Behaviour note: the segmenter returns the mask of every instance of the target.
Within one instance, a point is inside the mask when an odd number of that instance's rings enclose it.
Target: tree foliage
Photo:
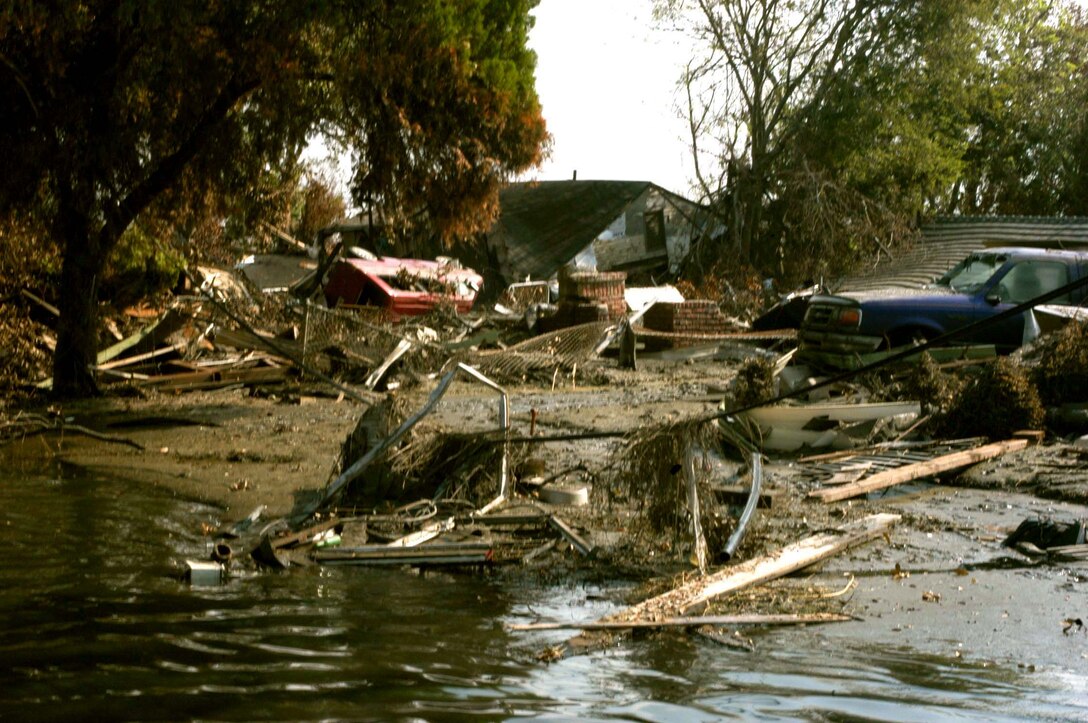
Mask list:
[[[537,163],[547,138],[533,84],[534,55],[524,47],[534,0],[338,0],[144,3],[136,0],[5,0],[0,13],[0,145],[5,149],[6,173],[0,176],[0,208],[36,217],[62,251],[60,321],[54,367],[55,390],[79,395],[95,390],[88,364],[94,359],[96,310],[93,301],[106,264],[123,234],[140,217],[191,219],[225,199],[242,200],[280,168],[289,177],[302,148],[315,133],[328,133],[354,151],[357,163],[353,187],[356,197],[391,215],[430,225],[445,235],[485,227],[493,213],[498,180]]]
[[[1084,214],[1086,118],[1082,110],[1088,91],[1088,34],[1082,14],[1047,0],[967,0],[959,3],[877,0],[658,0],[662,13],[702,41],[683,81],[688,97],[687,114],[700,188],[729,231],[722,242],[734,255],[767,273],[783,273],[789,281],[842,270],[862,258],[887,251],[910,238],[918,219],[932,213]]]

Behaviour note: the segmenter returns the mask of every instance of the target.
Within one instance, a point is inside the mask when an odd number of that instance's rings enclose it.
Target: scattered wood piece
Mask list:
[[[308,251],[308,246],[304,243],[298,240],[279,228],[267,222],[262,222],[263,227],[283,242],[297,250],[304,251]]]
[[[554,514],[548,517],[549,524],[556,530],[580,553],[585,556],[591,556],[594,550],[594,546],[588,542],[577,533],[564,521]]]
[[[316,524],[289,535],[278,537],[267,538],[271,548],[276,550],[283,549],[310,542],[328,530],[333,529],[342,522],[334,518]]]
[[[147,361],[170,354],[183,352],[187,346],[183,341],[175,344],[162,347],[149,352],[128,357],[119,358],[102,364],[97,365],[93,368],[97,371],[103,371],[115,369]]]
[[[237,349],[269,352],[273,354],[282,354],[282,349],[289,348],[298,353],[298,344],[287,340],[278,339],[273,335],[265,332],[240,330],[232,330],[217,326],[212,337],[214,344],[218,347],[228,347]]]
[[[813,613],[809,614],[748,614],[708,616],[673,617],[654,620],[601,621],[582,623],[564,622],[550,623],[515,624],[507,626],[509,630],[523,631],[571,629],[586,630],[612,630],[645,629],[710,625],[716,626],[733,625],[794,625],[833,622],[844,622],[854,620],[853,616],[837,613]]]
[[[832,502],[862,495],[872,491],[882,489],[906,482],[960,469],[1014,451],[1025,448],[1028,444],[1027,439],[1011,439],[945,455],[930,460],[880,472],[862,480],[835,488],[820,489],[810,492],[808,496],[826,502]]]
[[[1041,444],[1045,436],[1045,430],[1030,430],[1026,429],[1013,432],[1012,438],[1017,439],[1024,439],[1033,444]]]
[[[60,314],[59,309],[54,305],[47,302],[26,289],[21,289],[19,293],[26,299],[34,303],[46,311],[54,317],[59,318]]]
[[[831,531],[811,536],[766,555],[724,568],[707,577],[693,580],[661,595],[649,599],[609,617],[604,621],[617,621],[689,614],[715,598],[757,584],[781,577],[806,567],[883,534],[900,519],[900,515],[883,513],[869,516]]]
[[[485,563],[491,561],[493,554],[491,542],[476,543],[434,544],[411,547],[389,547],[382,545],[375,545],[314,551],[313,560],[323,564],[390,565],[457,565]]]
[[[694,549],[697,567],[701,575],[705,574],[707,567],[707,546],[701,523],[700,501],[698,494],[694,449],[689,445],[685,451],[685,456],[683,465],[687,487],[689,509],[691,518]],[[758,497],[758,489],[755,493]]]
[[[870,472],[873,465],[871,462],[863,462],[846,466],[826,480],[822,484],[829,486],[847,484],[857,482]]]
[[[1046,549],[1046,554],[1050,560],[1066,562],[1071,562],[1088,561],[1088,544],[1077,544],[1075,545],[1057,546]]]
[[[130,349],[138,349],[141,344],[162,341],[181,328],[192,316],[186,313],[182,313],[171,307],[159,319],[134,334],[99,352],[96,357],[96,364],[101,365],[114,359]]]
[[[523,514],[489,515],[468,515],[455,517],[455,521],[460,525],[474,524],[491,527],[496,526],[542,526],[547,524],[548,517],[544,512],[539,513]]]
[[[406,339],[402,338],[393,349],[378,368],[371,372],[365,380],[364,385],[368,390],[374,390],[393,364],[406,354],[412,347],[412,343]]]
[[[454,518],[451,517],[445,520],[434,521],[425,525],[418,531],[404,536],[390,542],[385,546],[390,547],[414,547],[437,537],[443,533],[452,530],[455,525]]]
[[[291,370],[287,367],[256,367],[243,369],[232,369],[162,375],[150,378],[146,383],[155,387],[161,391],[174,391],[218,388],[235,384],[252,384],[287,380]]]

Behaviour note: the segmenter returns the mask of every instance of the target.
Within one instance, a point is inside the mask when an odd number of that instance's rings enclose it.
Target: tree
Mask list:
[[[61,311],[53,372],[55,392],[79,396],[97,391],[91,369],[97,346],[96,288],[105,264],[125,230],[154,205],[162,214],[214,192],[238,193],[263,170],[292,163],[313,133],[326,132],[353,148],[358,162],[353,188],[357,198],[449,233],[488,224],[499,180],[538,162],[547,137],[533,83],[534,55],[524,47],[535,0],[395,0],[207,3],[194,0],[147,4],[136,0],[6,0],[0,15],[0,145],[5,149],[7,173],[0,179],[0,204],[8,214],[31,214],[45,224],[63,256],[59,305]]]
[[[683,81],[688,95],[688,121],[698,184],[704,197],[719,207],[727,224],[731,245],[744,261],[757,261],[758,249],[753,246],[763,227],[765,206],[774,194],[777,165],[800,129],[796,110],[825,92],[838,71],[881,40],[881,15],[897,4],[880,0],[811,0],[802,3],[779,0],[662,0],[658,9],[665,16],[683,24],[701,43],[705,53],[690,63]]]
[[[706,52],[692,61],[683,83],[688,93],[688,121],[702,192],[730,231],[727,242],[742,260],[770,273],[781,272],[788,257],[794,279],[839,272],[874,249],[881,253],[910,238],[917,219],[933,213],[1083,213],[1086,186],[1084,152],[1088,129],[1082,107],[1088,95],[1088,37],[1082,15],[1048,0],[967,0],[958,3],[800,0],[659,0],[666,17],[686,21]]]
[[[1088,166],[1084,160],[1088,130],[1084,109],[1088,96],[1088,23],[1082,10],[1047,1],[1021,0],[998,3],[978,37],[975,66],[967,77],[973,91],[966,107],[968,112],[963,174],[941,200],[941,210],[947,213],[1047,215],[1083,215],[1088,213]]]

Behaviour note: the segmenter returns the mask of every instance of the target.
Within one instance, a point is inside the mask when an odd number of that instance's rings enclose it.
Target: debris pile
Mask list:
[[[188,564],[192,581],[214,581],[242,565],[394,565],[472,567],[516,563],[554,570],[556,561],[615,574],[633,570],[654,579],[659,592],[619,613],[572,627],[608,632],[646,628],[848,621],[849,584],[841,590],[759,597],[753,589],[885,535],[901,517],[880,510],[894,498],[1003,456],[1026,453],[1031,445],[1077,426],[1070,403],[1084,405],[1088,348],[1084,326],[1075,322],[1012,359],[920,347],[869,354],[843,371],[797,361],[789,331],[751,331],[723,316],[717,303],[701,300],[626,305],[624,273],[572,272],[560,274],[558,311],[540,318],[535,336],[519,313],[548,304],[548,282],[515,283],[496,310],[475,309],[452,298],[477,292],[470,272],[423,279],[416,264],[388,260],[341,264],[335,292],[308,296],[256,291],[226,272],[204,270],[186,291],[103,348],[94,367],[100,383],[151,393],[234,388],[292,403],[321,396],[358,401],[362,409],[323,490],[282,519],[264,521],[260,509],[217,535],[212,559]],[[4,439],[59,428],[63,420],[42,416],[8,420]],[[623,411],[600,422],[588,389],[614,387]],[[8,364],[34,365],[42,350],[14,347]],[[702,378],[678,381],[677,370],[707,364]],[[7,310],[0,324],[29,325],[29,317]],[[579,485],[562,489],[557,480],[578,473]],[[665,402],[682,402],[687,413],[663,409]],[[1084,455],[1076,454],[1069,466],[1083,472]],[[665,391],[649,399],[651,381]]]

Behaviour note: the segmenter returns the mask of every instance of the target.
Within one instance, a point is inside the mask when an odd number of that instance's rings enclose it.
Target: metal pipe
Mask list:
[[[751,456],[751,488],[746,505],[739,519],[736,527],[726,544],[721,556],[723,562],[729,562],[743,538],[747,527],[757,508],[760,495],[763,474],[762,467],[762,455],[758,452],[753,452]]]

